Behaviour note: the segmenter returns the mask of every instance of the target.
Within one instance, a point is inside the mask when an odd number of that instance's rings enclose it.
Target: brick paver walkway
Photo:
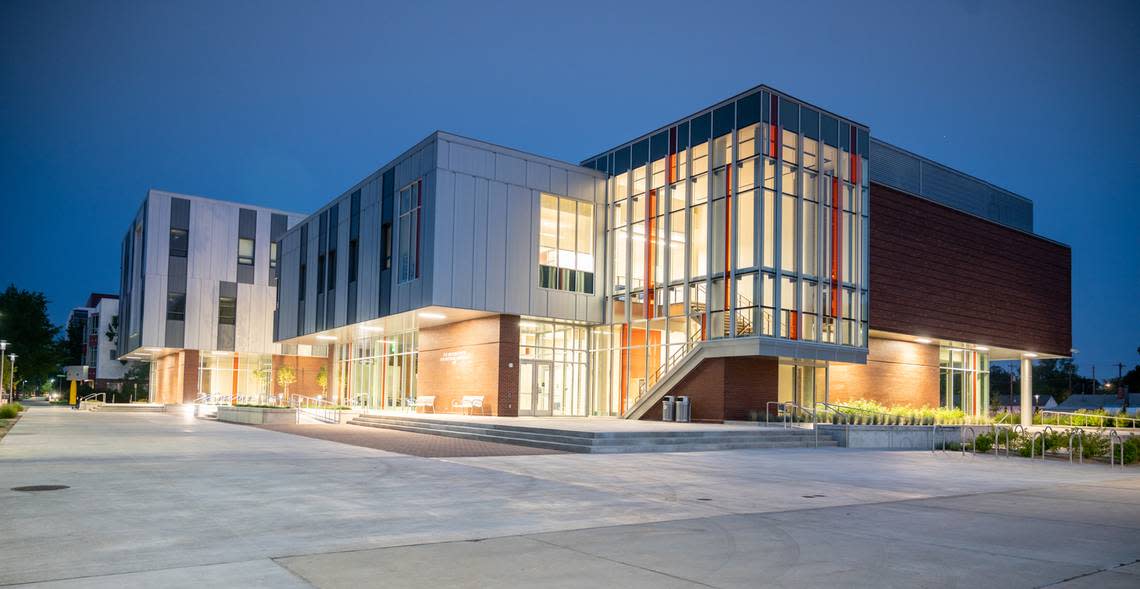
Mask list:
[[[560,454],[564,452],[553,450],[450,437],[352,425],[310,424],[291,425],[262,425],[254,427],[369,448],[422,457],[464,457]]]

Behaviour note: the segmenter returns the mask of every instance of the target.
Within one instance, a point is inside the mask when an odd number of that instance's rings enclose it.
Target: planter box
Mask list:
[[[248,424],[297,424],[297,409],[289,408],[236,407],[230,406],[217,406],[217,420],[228,422]]]
[[[843,425],[819,424],[820,433],[825,434],[838,442],[841,447],[869,449],[931,450],[932,445],[941,450],[944,440],[947,445],[951,443],[961,443],[962,426],[938,426],[936,432],[932,426],[856,425]]]

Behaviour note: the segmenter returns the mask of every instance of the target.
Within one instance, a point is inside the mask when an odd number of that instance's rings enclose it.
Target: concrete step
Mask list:
[[[105,404],[99,404],[91,408],[92,411],[105,412],[166,412],[166,407],[161,404],[127,403],[107,403]]]
[[[353,425],[518,445],[571,452],[592,453],[674,452],[764,448],[803,448],[816,446],[814,432],[803,430],[785,429],[724,430],[621,432],[589,432],[561,429],[401,417],[360,415],[347,422]],[[819,446],[833,447],[838,444],[832,439],[825,437],[819,440]]]

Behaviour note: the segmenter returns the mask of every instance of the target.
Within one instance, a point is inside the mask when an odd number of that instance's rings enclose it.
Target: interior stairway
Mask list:
[[[472,421],[462,421],[391,415],[358,415],[347,423],[354,425],[509,444],[581,453],[621,453],[676,452],[769,448],[801,448],[816,447],[815,432],[806,429],[757,427],[714,429],[690,429],[682,424],[671,430],[649,431],[596,432]],[[819,446],[837,447],[836,441],[821,435],[818,441]]]

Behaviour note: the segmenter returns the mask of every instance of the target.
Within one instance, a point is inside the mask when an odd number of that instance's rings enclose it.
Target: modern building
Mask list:
[[[291,392],[319,392],[314,379],[325,358],[310,356],[315,351],[309,346],[296,347],[274,343],[272,336],[278,255],[275,242],[303,215],[206,198],[150,189],[123,240],[121,254],[121,300],[119,350],[120,358],[150,362],[150,401],[162,403],[191,403],[201,395],[262,400],[281,392],[272,373],[282,366],[290,366],[299,377]]]
[[[378,409],[403,407],[416,397],[432,397],[434,411],[453,411],[464,396],[482,396],[488,411],[498,415],[657,417],[664,394],[691,395],[695,420],[759,419],[776,401],[814,407],[815,402],[872,399],[891,404],[957,407],[972,415],[988,411],[988,365],[992,360],[1066,356],[1070,349],[1070,248],[1032,233],[1032,201],[873,138],[870,127],[762,85],[583,160],[580,166],[441,132],[434,133],[283,234],[275,338],[284,345],[331,345],[331,397],[347,404]]]
[[[98,391],[121,388],[125,370],[124,362],[120,361],[114,337],[117,329],[119,306],[118,296],[113,294],[91,293],[84,306],[71,309],[68,320],[69,330],[73,329],[82,334],[83,340],[82,356],[80,364],[87,366],[88,371],[87,378]]]

